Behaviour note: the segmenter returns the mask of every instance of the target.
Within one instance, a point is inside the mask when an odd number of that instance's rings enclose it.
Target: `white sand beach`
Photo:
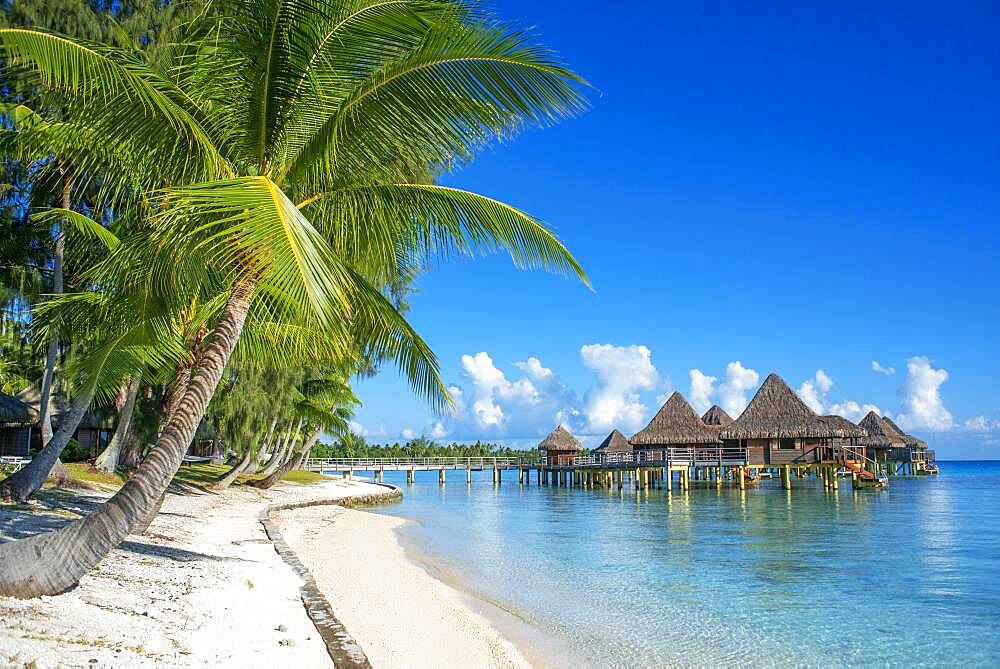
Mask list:
[[[406,522],[402,519],[332,506],[321,506],[277,512],[273,516],[287,542],[310,571],[340,620],[362,648],[375,667],[530,667],[526,658],[483,617],[471,609],[463,593],[431,576],[428,572],[408,559],[397,537],[396,529]]]
[[[69,593],[33,600],[0,599],[0,665],[48,667],[215,666],[320,667],[333,666],[325,646],[303,606],[299,589],[302,581],[275,551],[257,517],[266,506],[376,493],[381,489],[366,482],[338,480],[311,486],[285,484],[266,492],[237,487],[222,494],[170,495],[147,535],[131,537]],[[339,618],[376,667],[527,666],[527,662],[491,625],[463,602],[463,595],[408,560],[393,531],[400,520],[331,505],[277,512],[273,515],[288,543],[311,572]],[[98,494],[69,499],[67,506],[99,503]],[[65,522],[53,514],[51,522]]]

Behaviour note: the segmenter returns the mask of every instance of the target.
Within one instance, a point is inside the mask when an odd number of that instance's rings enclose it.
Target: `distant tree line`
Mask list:
[[[538,455],[538,451],[534,449],[528,450],[513,449],[498,443],[476,441],[473,445],[454,442],[447,444],[442,444],[423,436],[408,440],[404,443],[380,444],[369,444],[364,436],[352,432],[331,443],[320,443],[312,448],[311,457],[318,458],[416,458],[439,457],[534,457]]]

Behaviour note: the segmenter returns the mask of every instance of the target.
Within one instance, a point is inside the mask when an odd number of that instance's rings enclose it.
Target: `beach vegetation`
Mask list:
[[[314,3],[302,0],[277,0],[265,3],[213,2],[152,53],[120,35],[109,44],[21,27],[0,29],[0,48],[8,68],[43,93],[43,104],[17,109],[18,123],[2,133],[9,152],[23,157],[58,155],[64,194],[93,189],[99,213],[74,211],[64,198],[54,215],[89,232],[104,248],[72,290],[31,311],[39,342],[74,332],[80,343],[71,392],[73,417],[141,375],[144,385],[163,385],[161,418],[152,447],[121,489],[89,516],[54,532],[0,545],[0,594],[26,597],[63,592],[132,531],[141,530],[158,507],[231,364],[283,368],[311,365],[342,371],[363,360],[395,363],[415,392],[440,409],[451,403],[433,354],[388,296],[402,278],[449,257],[506,251],[521,268],[543,268],[587,280],[579,264],[537,218],[485,196],[437,185],[438,176],[473,159],[479,150],[528,126],[546,125],[584,109],[583,82],[528,33],[492,19],[480,8],[444,1]],[[275,427],[286,452],[302,457],[312,448],[302,429],[339,419],[343,402],[321,399]],[[52,435],[37,458],[43,468],[56,461],[70,437]],[[114,243],[97,229],[114,226]]]

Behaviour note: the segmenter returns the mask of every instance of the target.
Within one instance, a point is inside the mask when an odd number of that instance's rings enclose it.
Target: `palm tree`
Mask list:
[[[210,270],[225,283],[226,295],[155,448],[118,493],[93,513],[62,530],[0,545],[0,594],[24,597],[58,593],[71,586],[126,535],[134,521],[156,507],[177,468],[254,308],[264,308],[288,321],[311,321],[329,340],[350,348],[355,342],[396,361],[419,394],[440,403],[449,401],[433,356],[378,289],[406,271],[435,257],[506,250],[519,266],[546,268],[586,278],[562,244],[536,218],[484,196],[421,182],[470,159],[483,147],[530,124],[543,125],[583,109],[580,80],[523,32],[501,25],[462,3],[440,0],[348,0],[320,4],[306,0],[265,0],[261,2],[219,2],[154,65],[140,52],[25,29],[0,29],[0,46],[12,64],[34,74],[46,91],[58,97],[66,115],[32,140],[73,161],[81,173],[102,175],[105,198],[146,211],[137,214],[151,222],[148,262],[142,269],[155,285],[169,272],[174,283],[155,287],[168,293]]]

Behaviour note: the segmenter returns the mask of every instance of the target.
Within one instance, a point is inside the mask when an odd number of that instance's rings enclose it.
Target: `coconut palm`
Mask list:
[[[505,249],[519,266],[546,268],[582,277],[582,270],[562,245],[536,218],[484,196],[425,183],[427,177],[471,160],[479,149],[530,124],[543,125],[583,108],[578,79],[527,34],[494,21],[462,3],[431,0],[264,0],[215,3],[177,44],[161,48],[156,65],[135,49],[111,47],[30,30],[0,29],[0,45],[12,65],[37,77],[38,85],[58,98],[65,116],[27,139],[71,160],[81,174],[102,175],[103,196],[151,222],[148,262],[121,270],[145,274],[164,293],[183,289],[207,267],[225,284],[225,300],[211,322],[156,447],[117,494],[92,514],[59,531],[0,545],[0,594],[31,596],[60,592],[74,583],[124,537],[135,520],[155,508],[179,464],[254,308],[266,309],[284,322],[311,322],[324,336],[349,348],[357,343],[395,361],[420,395],[441,403],[448,401],[433,358],[379,289],[406,270],[435,258]]]

